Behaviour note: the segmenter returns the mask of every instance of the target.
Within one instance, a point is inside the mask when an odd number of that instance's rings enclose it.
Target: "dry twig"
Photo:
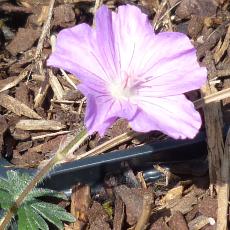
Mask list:
[[[51,19],[52,17],[53,11],[55,0],[50,0],[49,7],[48,16],[46,21],[43,26],[42,32],[38,42],[37,48],[36,49],[35,56],[34,60],[36,60],[41,54],[43,47],[44,41],[46,37],[49,32]]]
[[[226,176],[229,181],[229,166],[225,159],[229,159],[228,154],[229,151],[224,151],[223,135],[222,131],[223,125],[222,114],[221,110],[220,103],[216,102],[215,103],[211,103],[204,106],[205,124],[206,128],[208,151],[209,165],[210,189],[212,195],[213,191],[212,191],[214,184],[216,187],[218,203],[217,216],[218,216],[217,221],[217,230],[227,230],[225,215],[225,206],[228,202],[228,191],[226,195]],[[216,71],[215,66],[212,59],[211,53],[207,51],[205,59],[205,63],[211,73]],[[202,90],[203,95],[210,95],[216,91],[213,85],[207,84]],[[214,77],[211,75],[209,75],[209,81],[211,77]],[[222,206],[220,205],[224,205],[224,212]]]
[[[205,105],[204,108],[205,122],[207,138],[207,141],[209,153],[208,155],[209,159],[209,167],[210,185],[214,185],[217,179],[217,178],[221,179],[220,172],[221,164],[220,164],[223,154],[223,141],[222,126],[223,128],[222,114],[219,101],[214,103],[210,103]],[[214,72],[216,71],[215,66],[213,62],[211,53],[207,52],[205,59],[205,63],[209,70],[209,72]],[[211,94],[216,93],[216,88],[212,85],[208,84],[202,89],[202,94],[205,96],[213,95]],[[209,80],[212,80],[211,76],[209,76]]]
[[[228,204],[229,196],[229,187],[230,171],[229,173],[230,164],[229,159],[230,161],[230,130],[229,130],[226,138],[224,154],[222,161],[221,170],[221,181],[218,181],[218,198],[217,196],[218,203],[217,222],[217,229],[224,230],[228,229],[228,210],[229,202]]]

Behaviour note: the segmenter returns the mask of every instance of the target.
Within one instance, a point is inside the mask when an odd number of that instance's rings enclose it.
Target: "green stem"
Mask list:
[[[57,152],[53,158],[37,173],[33,179],[27,186],[16,200],[9,210],[7,212],[3,218],[0,223],[0,230],[2,230],[6,229],[12,218],[15,214],[18,208],[19,208],[29,192],[31,192],[36,185],[41,181],[55,165],[63,159],[64,159],[67,154],[72,151],[77,148],[86,140],[88,136],[87,132],[84,129],[80,134],[76,136],[73,140],[69,142],[65,148]]]

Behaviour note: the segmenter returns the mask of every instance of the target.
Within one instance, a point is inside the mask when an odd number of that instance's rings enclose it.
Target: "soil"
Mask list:
[[[42,51],[36,60],[35,58],[38,50],[39,39],[44,25],[48,19],[49,5],[49,0],[38,1],[24,0],[11,1],[0,0],[0,144],[1,158],[5,158],[15,167],[21,167],[28,168],[41,166],[44,162],[51,158],[70,133],[77,133],[82,129],[85,109],[85,102],[83,96],[73,86],[79,83],[76,78],[67,72],[67,79],[60,70],[53,70],[53,75],[49,73],[45,63],[47,58],[51,52],[51,35],[58,33],[61,29],[85,22],[92,25],[94,1],[88,0],[57,0],[54,5],[53,14],[50,25],[50,34],[45,38]],[[66,227],[66,229],[128,229],[137,229],[138,224],[146,218],[144,226],[148,229],[215,229],[217,203],[215,195],[210,196],[208,185],[208,175],[197,176],[189,175],[185,178],[177,174],[176,180],[166,183],[168,174],[160,181],[147,184],[138,172],[134,172],[130,169],[134,176],[130,179],[133,183],[125,184],[120,182],[115,177],[112,184],[105,180],[101,185],[102,194],[94,194],[88,185],[77,185],[73,190],[71,201],[71,212],[78,218],[77,222]],[[187,34],[197,49],[197,56],[200,64],[208,68],[209,75],[216,76],[214,83],[218,91],[229,88],[230,64],[230,28],[230,2],[223,0],[171,0],[167,1],[135,0],[109,0],[103,2],[113,10],[120,5],[129,3],[137,6],[148,15],[157,32],[162,31],[177,31]],[[110,128],[105,137],[101,138],[95,133],[72,157],[93,149],[109,140],[131,130],[125,120],[118,120],[114,126]],[[122,149],[131,148],[151,141],[165,139],[166,136],[158,132],[153,132],[137,136],[112,148],[112,149]],[[225,124],[229,124],[229,99],[223,99],[223,114]],[[199,91],[187,93],[188,98],[193,101],[200,99]]]

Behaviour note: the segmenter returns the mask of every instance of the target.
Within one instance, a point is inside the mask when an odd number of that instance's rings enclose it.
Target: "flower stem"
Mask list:
[[[31,192],[36,185],[41,181],[56,164],[65,158],[68,154],[68,153],[73,151],[73,147],[76,150],[88,137],[86,130],[83,130],[83,131],[78,134],[80,135],[75,136],[64,148],[64,149],[58,151],[52,159],[38,172],[32,180],[27,186],[16,200],[14,203],[6,213],[2,219],[0,223],[0,230],[2,230],[6,229],[6,228],[17,211],[18,207],[19,208],[29,192]]]

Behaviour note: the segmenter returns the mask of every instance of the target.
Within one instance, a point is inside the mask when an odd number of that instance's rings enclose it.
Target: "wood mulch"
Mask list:
[[[154,0],[136,0],[132,1],[120,0],[109,0],[103,2],[113,10],[119,5],[129,3],[137,6],[148,15],[156,31],[177,31],[187,34],[197,49],[197,57],[201,64],[207,67],[209,75],[209,82],[201,91],[202,100],[199,92],[193,92],[187,95],[200,110],[204,119],[203,131],[206,129],[209,152],[209,171],[199,176],[190,174],[185,176],[178,173],[173,174],[160,167],[154,166],[162,171],[164,176],[153,183],[145,181],[141,172],[136,172],[129,168],[121,175],[105,175],[105,179],[97,186],[90,186],[82,183],[73,187],[71,198],[71,202],[62,204],[66,206],[77,219],[75,223],[66,225],[65,229],[155,229],[226,229],[229,222],[228,198],[229,164],[229,135],[226,140],[222,135],[223,125],[228,125],[230,121],[229,91],[230,85],[230,2],[223,0],[170,0],[166,1]],[[0,0],[0,146],[1,156],[12,164],[12,168],[35,168],[40,167],[53,156],[69,135],[74,135],[82,130],[85,107],[85,99],[75,86],[79,83],[76,77],[61,70],[51,70],[46,67],[46,60],[51,52],[53,36],[61,30],[84,22],[92,24],[95,1],[89,0],[44,0],[40,1],[20,0],[13,2],[5,0]],[[126,121],[119,120],[102,139],[96,133],[66,160],[75,160],[80,155],[90,151],[89,156],[116,149],[126,149],[156,140],[168,138],[158,132],[152,132],[141,136],[131,131]],[[96,148],[102,144],[104,148]]]

